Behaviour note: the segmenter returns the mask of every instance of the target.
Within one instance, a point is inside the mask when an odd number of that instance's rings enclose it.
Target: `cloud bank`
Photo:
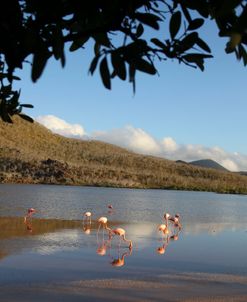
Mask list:
[[[83,139],[87,137],[95,140],[99,140],[117,145],[138,153],[152,155],[174,160],[182,160],[188,162],[203,159],[212,159],[230,171],[247,171],[247,155],[240,154],[236,152],[234,153],[230,153],[217,146],[211,148],[200,145],[187,144],[187,145],[177,143],[172,137],[164,137],[163,139],[159,140],[153,137],[142,129],[133,127],[129,125],[119,129],[115,129],[108,131],[94,131],[91,135],[87,135],[83,127],[77,124],[70,124],[63,120],[51,115],[36,117],[36,121],[42,124],[55,133],[68,137],[74,137]]]
[[[77,124],[70,124],[63,120],[55,116],[51,115],[48,115],[44,116],[40,116],[35,119],[35,120],[49,129],[53,132],[67,137],[78,138],[83,138],[86,134],[85,130],[84,129],[81,125]]]

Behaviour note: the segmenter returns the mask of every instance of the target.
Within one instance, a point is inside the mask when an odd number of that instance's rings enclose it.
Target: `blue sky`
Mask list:
[[[92,54],[91,49],[68,54],[65,68],[62,69],[59,62],[53,61],[49,62],[42,76],[37,83],[32,83],[30,79],[30,68],[28,64],[23,71],[17,73],[22,79],[17,87],[21,87],[21,103],[33,103],[34,108],[25,112],[55,132],[72,137],[89,138],[102,140],[123,146],[140,153],[157,155],[174,160],[180,159],[189,161],[204,158],[212,158],[231,170],[247,170],[247,146],[245,139],[247,128],[245,120],[247,110],[246,91],[246,69],[241,62],[237,61],[234,55],[226,55],[224,51],[225,40],[218,38],[215,29],[211,27],[201,35],[211,47],[214,58],[207,61],[204,72],[180,65],[176,62],[165,62],[157,66],[160,76],[151,76],[138,72],[136,94],[133,95],[132,87],[127,81],[113,80],[111,92],[104,88],[97,70],[93,77],[88,75],[88,69]]]

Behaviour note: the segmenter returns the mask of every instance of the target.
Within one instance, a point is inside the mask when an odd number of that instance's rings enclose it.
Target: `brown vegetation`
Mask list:
[[[125,149],[109,144],[97,141],[70,139],[54,134],[38,123],[30,124],[17,117],[12,125],[0,122],[0,183],[35,183],[81,185],[104,186],[138,188],[152,188],[207,191],[226,193],[234,193],[247,194],[247,177],[234,173],[202,168],[155,157],[136,154]]]

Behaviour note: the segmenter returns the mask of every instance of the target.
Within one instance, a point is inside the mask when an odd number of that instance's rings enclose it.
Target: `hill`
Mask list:
[[[155,157],[137,154],[113,145],[97,141],[71,139],[55,134],[36,122],[31,124],[16,117],[13,124],[7,124],[0,121],[0,183],[34,183],[80,185],[121,187],[136,188],[152,188],[207,191],[230,193],[247,193],[247,177],[229,172],[208,169]]]
[[[189,164],[202,167],[206,168],[210,168],[222,171],[228,171],[228,170],[219,164],[217,162],[210,159],[203,159],[201,160],[200,160],[189,162]]]

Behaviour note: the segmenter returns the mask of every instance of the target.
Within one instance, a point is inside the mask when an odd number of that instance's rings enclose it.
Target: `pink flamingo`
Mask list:
[[[27,221],[27,219],[32,218],[32,215],[37,212],[36,209],[32,208],[29,208],[27,211],[27,213],[25,217],[24,218],[24,223],[28,222]]]
[[[170,214],[168,213],[164,213],[164,218],[166,222],[166,227],[168,227],[168,219],[170,218]]]
[[[175,214],[175,216],[173,217],[169,217],[169,221],[173,222],[174,226],[179,228],[180,230],[182,227],[180,220],[180,214]]]
[[[84,222],[84,221],[89,222],[90,225],[91,223],[91,219],[92,213],[88,211],[87,211],[83,213],[83,224]]]
[[[105,229],[109,231],[110,233],[111,231],[111,230],[107,225],[108,220],[107,217],[100,217],[98,220],[99,225],[98,229],[98,233],[102,225],[103,230]]]
[[[123,240],[124,241],[125,241],[129,243],[129,249],[132,249],[132,241],[127,239],[126,239],[125,235],[126,233],[124,229],[120,228],[116,228],[116,229],[111,230],[111,233],[115,234],[113,235],[118,235],[119,237],[119,246],[120,244],[121,237]]]

